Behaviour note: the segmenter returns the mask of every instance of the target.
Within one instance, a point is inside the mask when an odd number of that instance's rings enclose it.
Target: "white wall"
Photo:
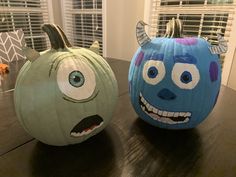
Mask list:
[[[236,36],[236,14],[234,14],[233,19],[232,26],[232,30],[230,34],[229,42],[228,43],[228,50],[226,54],[226,58],[225,58],[223,71],[222,76],[222,84],[227,86],[235,90],[236,92],[236,40],[235,42]],[[234,0],[234,3],[236,3],[236,0]]]
[[[106,57],[108,57],[126,60],[131,60],[134,53],[138,47],[135,31],[136,25],[139,20],[143,20],[144,16],[144,6],[145,0],[107,0],[106,9],[107,14],[106,19]]]
[[[104,19],[106,22],[104,31],[105,33],[105,52],[104,56],[107,57],[120,59],[127,60],[131,60],[134,53],[138,47],[136,39],[135,29],[136,25],[139,20],[143,20],[144,16],[144,8],[145,0],[106,0],[105,6],[106,15]],[[53,11],[54,23],[62,26],[63,22],[61,11],[61,1],[57,0],[56,3],[52,3]]]
[[[55,10],[54,15],[54,23],[57,24],[62,27],[63,23],[62,16],[61,12],[62,14],[61,7],[61,1],[58,1],[58,3],[54,3],[53,6],[54,9],[58,9],[60,10]]]
[[[228,82],[228,86],[233,89],[236,90],[236,47],[234,51],[233,63],[232,64],[230,73]],[[235,35],[236,37],[236,34]]]
[[[50,18],[50,22],[54,23],[60,26],[61,27],[63,27],[63,25],[62,12],[61,1],[59,0],[55,0],[57,1],[50,1],[48,2],[50,15],[51,16]]]
[[[232,26],[232,30],[228,45],[229,49],[226,55],[226,57],[228,53],[228,55],[229,57],[224,60],[226,60],[224,65],[223,76],[223,80],[225,76],[227,79],[228,77],[226,85],[225,83],[223,81],[223,84],[228,86],[229,87],[235,90],[236,90],[236,41],[235,43],[236,35],[236,14],[234,14],[234,18]]]

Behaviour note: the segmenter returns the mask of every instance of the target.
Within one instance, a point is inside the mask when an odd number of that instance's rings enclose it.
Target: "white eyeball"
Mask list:
[[[77,100],[81,100],[89,98],[93,93],[95,89],[96,85],[96,80],[95,75],[93,71],[89,66],[89,65],[84,62],[78,58],[79,59],[65,59],[60,62],[59,67],[57,73],[57,83],[61,92],[70,98]]]
[[[154,85],[158,84],[164,77],[166,72],[165,69],[164,63],[162,61],[156,60],[151,60],[147,61],[144,65],[142,75],[143,75],[143,79],[149,84]]]
[[[194,64],[176,63],[173,68],[172,71],[172,79],[173,81],[179,88],[184,89],[193,89],[198,83],[200,79],[200,76],[199,71],[195,65]]]

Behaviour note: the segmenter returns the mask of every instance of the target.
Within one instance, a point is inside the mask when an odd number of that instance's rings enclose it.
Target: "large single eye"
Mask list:
[[[175,84],[182,89],[193,89],[198,83],[200,79],[200,77],[199,72],[197,68],[194,64],[190,64],[176,63],[173,68],[172,73],[172,79]]]
[[[83,74],[79,71],[72,71],[69,75],[69,82],[72,86],[77,87],[81,87],[84,83],[84,78]]]
[[[96,86],[96,82],[95,75],[93,71],[89,65],[81,60],[82,59],[64,59],[59,63],[59,67],[57,73],[57,83],[62,93],[71,98],[77,100],[81,100],[89,98],[94,92]]]
[[[143,79],[148,83],[154,85],[158,84],[164,77],[165,75],[165,67],[163,62],[161,61],[154,60],[150,60],[148,61],[144,64],[143,71],[142,76],[143,74]]]

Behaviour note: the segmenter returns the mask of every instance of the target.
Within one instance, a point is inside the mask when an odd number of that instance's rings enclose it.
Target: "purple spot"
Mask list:
[[[198,40],[197,42],[197,38],[187,37],[189,38],[176,38],[175,41],[180,44],[185,45],[190,45],[188,46],[193,45],[197,44]]]
[[[144,57],[144,53],[141,51],[137,56],[135,62],[135,66],[139,66],[142,62]]]
[[[213,61],[213,62],[210,63],[210,67],[209,70],[210,74],[210,78],[212,82],[216,81],[218,78],[218,64],[217,63]]]

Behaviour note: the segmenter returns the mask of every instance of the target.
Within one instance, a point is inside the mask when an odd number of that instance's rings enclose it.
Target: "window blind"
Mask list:
[[[149,30],[150,36],[163,36],[165,32],[166,28],[166,24],[170,19],[174,18],[181,19],[183,23],[183,36],[192,36],[205,37],[213,44],[217,44],[217,37],[216,32],[219,28],[221,30],[221,34],[227,40],[229,39],[236,8],[236,4],[234,0],[177,0],[151,0],[151,6],[149,23],[154,27]],[[224,55],[222,55],[222,62],[223,64]]]
[[[48,23],[49,19],[47,0],[0,0],[0,32],[15,31],[13,30],[21,29],[24,31],[25,37],[26,42],[27,46],[35,49],[38,51],[42,51],[46,49],[47,47],[46,37],[42,30],[41,29],[42,24],[44,23]]]
[[[73,45],[82,47],[89,48],[92,43],[96,40],[99,42],[100,46],[100,52],[102,55],[103,49],[103,27],[102,6],[102,0],[62,0],[63,4],[62,5],[64,9],[64,30],[70,41],[72,41]]]

